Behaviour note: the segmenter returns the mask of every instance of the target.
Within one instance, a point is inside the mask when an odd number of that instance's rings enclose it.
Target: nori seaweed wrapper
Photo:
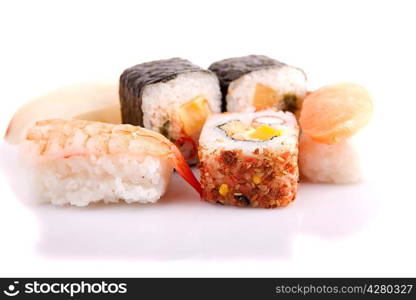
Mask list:
[[[287,65],[276,60],[263,55],[249,55],[247,56],[230,58],[215,62],[210,65],[208,69],[216,74],[219,79],[222,96],[222,111],[226,111],[226,100],[225,100],[230,83],[239,78],[251,72],[272,67],[282,67]]]
[[[175,78],[181,74],[191,72],[210,72],[199,67],[184,59],[178,58],[173,58],[169,59],[159,60],[139,64],[125,70],[120,77],[119,92],[122,116],[122,122],[134,125],[143,126],[142,97],[143,90],[147,85],[162,82],[167,82]]]

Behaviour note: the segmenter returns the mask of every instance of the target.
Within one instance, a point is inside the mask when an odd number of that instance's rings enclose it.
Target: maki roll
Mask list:
[[[203,128],[200,139],[199,154],[202,191],[202,198],[208,202],[238,206],[246,206],[268,208],[282,207],[287,205],[296,198],[298,179],[298,136],[299,132],[296,119],[292,113],[280,111],[266,110],[261,112],[249,113],[239,113],[219,114],[210,116]]]
[[[136,65],[124,71],[120,78],[119,92],[123,123],[141,126],[159,132],[171,140],[180,148],[188,163],[193,164],[197,162],[197,143],[201,129],[207,117],[214,112],[220,112],[221,100],[221,94],[217,77],[213,72],[201,68],[184,59],[178,58],[173,58],[149,62]]]
[[[221,90],[223,95],[222,106],[223,111],[236,112],[251,112],[263,110],[269,108],[275,108],[282,110],[296,112],[300,107],[303,99],[306,93],[306,75],[302,70],[285,64],[281,62],[263,55],[251,55],[247,56],[226,59],[213,63],[208,69],[216,73],[220,81]]]
[[[363,145],[366,141],[359,137],[359,131],[365,127],[371,118],[373,107],[371,96],[365,87],[353,83],[340,83],[322,87],[312,92],[305,98],[299,121],[302,131],[299,147],[300,151],[299,158],[300,169],[303,176],[314,182],[345,183],[351,183],[358,182],[363,178],[360,158]]]
[[[57,205],[70,204],[80,206],[85,206],[91,203],[101,201],[108,202],[118,202],[120,198],[127,202],[152,203],[156,202],[165,192],[174,168],[200,193],[200,186],[177,147],[163,136],[155,132],[135,126],[125,124],[119,125],[91,121],[54,119],[38,121],[35,125],[28,130],[25,139],[20,145],[22,160],[32,176],[31,181],[34,188],[36,202],[50,202]]]

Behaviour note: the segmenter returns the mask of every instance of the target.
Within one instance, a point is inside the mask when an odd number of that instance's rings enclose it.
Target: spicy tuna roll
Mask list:
[[[213,72],[201,68],[184,59],[178,58],[173,58],[139,64],[125,70],[120,77],[119,93],[121,106],[123,123],[138,125],[161,133],[177,144],[190,165],[197,162],[197,143],[201,129],[207,117],[213,112],[219,112],[221,104],[221,94],[217,77]]]
[[[263,55],[247,55],[249,56],[230,58],[215,62],[208,69],[216,73],[220,81],[221,89],[223,96],[222,109],[231,112],[251,112],[263,110],[269,108],[276,108],[279,110],[286,110],[294,112],[298,110],[306,93],[306,75],[301,69],[293,67],[281,62]]]
[[[269,208],[281,207],[285,206],[295,199],[298,181],[298,135],[299,131],[296,120],[293,114],[289,112],[267,110],[262,112],[248,113],[234,113],[213,115],[209,117],[201,133],[199,151],[202,197],[205,201],[222,204]]]

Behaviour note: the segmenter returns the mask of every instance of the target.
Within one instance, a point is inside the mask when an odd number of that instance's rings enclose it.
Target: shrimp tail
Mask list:
[[[179,174],[200,194],[200,197],[202,194],[202,190],[201,186],[199,182],[190,168],[185,159],[178,148],[176,146],[172,145],[171,149],[173,155],[169,157],[170,161],[172,165]]]

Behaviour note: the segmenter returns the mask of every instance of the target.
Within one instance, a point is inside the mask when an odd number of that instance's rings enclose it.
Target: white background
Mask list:
[[[161,215],[146,207],[137,214],[138,223],[153,217],[160,223],[166,213],[166,228],[173,227],[172,231],[149,231],[159,242],[146,238],[141,241],[155,244],[145,246],[141,256],[135,256],[137,235],[129,237],[129,227],[137,227],[127,206],[94,209],[95,213],[106,220],[96,223],[81,211],[50,207],[43,208],[42,214],[20,203],[9,183],[7,156],[2,152],[0,186],[0,276],[416,276],[416,237],[416,204],[414,176],[415,160],[413,121],[416,107],[414,94],[415,72],[415,8],[412,1],[185,1],[3,1],[0,7],[0,130],[4,132],[11,117],[17,108],[31,98],[67,84],[105,78],[117,78],[124,68],[148,60],[178,56],[186,58],[204,67],[217,59],[254,53],[268,55],[304,69],[308,76],[310,90],[337,81],[355,81],[368,87],[374,97],[375,113],[368,131],[368,181],[358,186],[327,186],[304,184],[296,202],[285,210],[255,211],[222,210],[186,198],[187,188],[176,207],[170,201],[160,207]],[[244,230],[237,235],[224,235],[227,228],[237,229],[241,226]],[[63,231],[60,222],[69,220],[75,224]],[[270,224],[272,219],[276,228],[264,228],[261,224]],[[183,246],[182,255],[169,255]],[[262,228],[263,235],[253,230],[251,226]],[[192,239],[205,246],[192,246]],[[223,255],[214,249],[226,249]]]

